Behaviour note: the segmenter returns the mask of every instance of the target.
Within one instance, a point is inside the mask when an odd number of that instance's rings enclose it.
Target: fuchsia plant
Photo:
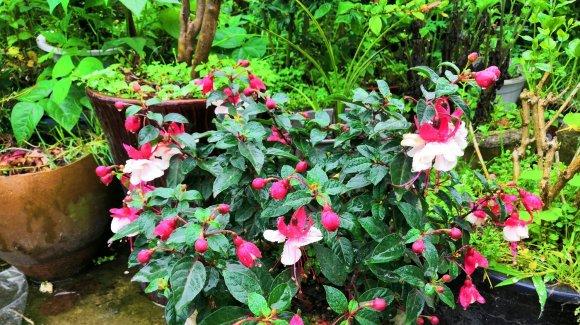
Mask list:
[[[199,324],[225,323],[304,324],[300,314],[311,312],[323,302],[311,298],[325,295],[329,308],[338,315],[333,324],[380,324],[402,312],[407,323],[440,322],[434,313],[437,300],[454,308],[457,300],[465,308],[475,302],[484,302],[471,277],[477,268],[487,268],[487,261],[468,242],[469,221],[475,225],[482,225],[488,213],[495,213],[494,198],[500,198],[500,216],[516,202],[504,192],[495,192],[471,205],[464,195],[451,195],[455,179],[447,173],[455,166],[467,143],[464,119],[470,116],[469,108],[458,95],[459,85],[473,84],[473,74],[446,62],[455,72],[447,71],[444,78],[427,67],[418,67],[432,82],[423,89],[424,99],[395,98],[384,81],[378,81],[378,92],[356,89],[345,113],[333,124],[328,113],[292,114],[283,111],[287,98],[284,94],[271,94],[258,76],[253,74],[247,61],[241,60],[236,66],[219,71],[213,71],[196,82],[207,96],[208,109],[216,109],[215,130],[202,133],[186,133],[187,120],[177,114],[162,115],[148,110],[154,101],[118,108],[126,111],[129,131],[137,132],[138,146],[125,145],[130,158],[124,166],[98,167],[96,173],[106,185],[116,176],[128,188],[123,207],[112,209],[114,240],[130,237],[133,250],[128,264],[141,267],[132,280],[147,283],[146,291],[166,296],[166,322],[179,325],[194,314]],[[503,223],[510,238],[523,237],[523,224],[492,217],[496,223]],[[460,275],[462,269],[467,277],[456,299],[447,284]],[[521,192],[521,201],[531,212],[542,204],[527,193]],[[405,105],[416,103],[415,131],[405,115]],[[450,198],[432,204],[425,198],[429,190]]]

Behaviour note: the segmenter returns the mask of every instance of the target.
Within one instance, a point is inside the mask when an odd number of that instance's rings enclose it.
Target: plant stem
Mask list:
[[[485,179],[490,180],[491,178],[486,166],[485,162],[480,151],[477,139],[473,129],[472,124],[471,122],[468,122],[468,129],[473,141],[473,146],[481,166],[484,173]]]

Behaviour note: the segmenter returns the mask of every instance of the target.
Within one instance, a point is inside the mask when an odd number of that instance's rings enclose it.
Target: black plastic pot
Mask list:
[[[552,325],[577,324],[577,317],[573,314],[580,304],[580,294],[570,288],[562,286],[548,286],[548,296],[543,313],[540,316],[540,308],[538,296],[532,281],[522,280],[513,285],[504,286],[490,289],[489,282],[482,280],[482,274],[477,274],[475,278],[478,278],[477,289],[486,300],[485,304],[474,304],[464,311],[459,304],[454,311],[446,306],[440,306],[436,312],[443,324],[482,325],[520,324],[525,325]],[[489,277],[494,285],[508,278],[506,275],[492,271],[488,271]],[[462,281],[454,281],[451,286],[457,297]]]

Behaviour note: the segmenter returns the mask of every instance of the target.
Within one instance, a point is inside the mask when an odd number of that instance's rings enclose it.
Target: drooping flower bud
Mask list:
[[[450,275],[448,274],[444,274],[441,278],[442,281],[446,283],[450,282],[452,279]]]
[[[116,101],[114,104],[115,108],[120,111],[124,109],[126,107],[126,103],[125,103],[121,101]]]
[[[443,293],[445,290],[445,288],[441,286],[436,286],[435,290],[439,293]]]
[[[268,109],[273,110],[273,109],[277,108],[277,103],[271,98],[269,98],[267,99],[265,104]]]
[[[537,211],[542,209],[543,205],[541,198],[533,194],[523,190],[520,190],[519,193],[523,204],[526,209],[526,210],[533,211]]]
[[[370,306],[373,309],[379,312],[381,312],[385,310],[387,306],[387,303],[385,299],[377,297],[372,300]]]
[[[251,186],[254,190],[260,190],[264,188],[268,182],[266,179],[262,178],[256,178],[252,181]]]
[[[424,325],[424,319],[420,317],[416,319],[416,324],[419,325]]]
[[[241,264],[242,264],[248,268],[252,268],[255,264],[255,260],[262,257],[261,253],[257,246],[253,243],[246,241],[242,238],[237,235],[234,239],[234,243],[236,247],[236,254]]]
[[[289,325],[304,325],[304,323],[301,317],[297,314],[295,314],[292,318],[289,323]]]
[[[163,241],[167,240],[171,235],[175,229],[177,220],[176,218],[168,218],[170,219],[165,219],[160,222],[155,228],[154,231],[154,235],[158,237]]]
[[[476,61],[477,61],[478,57],[479,59],[479,54],[477,52],[473,52],[469,54],[467,58],[468,58],[468,61],[472,63]]]
[[[237,64],[242,67],[244,67],[244,68],[249,66],[250,64],[251,63],[247,60],[245,59],[241,59],[239,60],[238,60]]]
[[[254,89],[247,87],[249,88],[245,88],[243,91],[243,94],[246,96],[250,96],[254,93]]]
[[[147,264],[150,260],[155,250],[153,249],[143,249],[138,252],[137,259],[138,262],[143,265]]]
[[[97,168],[96,166],[95,172],[97,176],[102,178],[103,177],[107,176],[107,175],[112,173],[112,167],[106,166],[98,166]]]
[[[331,232],[335,231],[339,228],[340,224],[340,217],[333,210],[331,206],[327,205],[325,205],[321,214],[321,222],[323,226],[326,230]]]
[[[308,163],[306,161],[302,160],[296,164],[295,171],[299,173],[303,173],[307,171],[308,167]]]
[[[131,115],[126,118],[124,123],[125,129],[129,132],[134,133],[140,130],[141,126],[141,121],[139,117],[135,115]]]
[[[477,72],[475,72],[475,80],[476,82],[481,88],[486,89],[494,84],[499,78],[501,74],[500,70],[495,66],[490,66],[484,70]]]
[[[205,95],[214,90],[213,74],[210,73],[201,79],[197,79],[193,82],[197,85],[201,87],[202,94],[204,94]]]
[[[132,85],[131,85],[134,92],[138,92],[141,91],[141,87],[139,83],[137,82],[133,82]]]
[[[196,252],[201,254],[205,253],[208,249],[208,243],[206,239],[202,236],[200,236],[195,242],[194,247]]]
[[[230,206],[227,204],[219,204],[217,208],[218,212],[221,214],[228,214],[230,211]]]
[[[425,245],[423,239],[417,239],[412,245],[412,251],[417,254],[422,254],[425,250]]]
[[[107,186],[112,182],[114,178],[114,176],[113,172],[102,177],[100,177],[100,181],[105,185]]]
[[[460,239],[462,236],[462,231],[459,229],[455,227],[454,227],[452,228],[451,229],[449,235],[452,238],[450,239],[456,240]]]
[[[432,316],[429,318],[431,325],[438,325],[439,323],[439,318],[436,316]]]
[[[265,91],[266,89],[266,87],[262,80],[256,76],[250,73],[248,76],[249,82],[249,87],[257,91]]]
[[[270,189],[270,195],[273,199],[278,201],[283,200],[286,196],[288,192],[290,185],[289,181],[286,179],[282,179],[273,183]]]

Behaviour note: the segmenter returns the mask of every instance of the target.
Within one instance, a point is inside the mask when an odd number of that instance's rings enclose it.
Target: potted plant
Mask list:
[[[183,1],[179,18],[180,27],[177,48],[177,69],[182,69],[182,65],[188,66],[189,81],[198,76],[200,64],[207,62],[213,39],[215,35],[221,4],[221,0],[201,0],[197,2],[195,18],[190,20],[191,9],[189,1]],[[102,125],[110,145],[114,160],[119,163],[128,159],[122,147],[122,143],[135,144],[134,138],[129,133],[124,131],[126,107],[135,106],[136,102],[117,97],[115,93],[109,94],[97,93],[88,86],[87,94]],[[192,122],[189,126],[192,130],[201,131],[207,130],[214,115],[212,111],[206,108],[205,100],[200,98],[199,93],[191,88],[180,96],[162,101],[154,99],[148,103],[155,111],[166,113],[179,113]],[[139,67],[130,71],[124,71],[126,82],[130,84],[139,99],[147,94],[147,90],[140,86],[153,86],[164,83],[162,80],[148,79],[154,76],[141,75],[145,78],[131,78],[141,72],[147,70],[147,67]],[[128,9],[140,16],[143,6],[126,5]],[[183,80],[178,77],[179,86],[186,86],[192,84]],[[172,82],[170,74],[168,82],[170,87]]]
[[[153,116],[140,106],[130,113],[149,120],[148,128],[157,130],[153,137],[141,138],[136,147],[125,146],[130,158],[122,165],[110,166],[129,189],[123,206],[112,215],[116,233],[111,240],[130,237],[134,247],[128,264],[141,267],[132,280],[147,283],[146,292],[157,292],[166,297],[165,316],[168,324],[180,324],[187,320],[203,324],[242,324],[256,322],[302,324],[301,318],[317,314],[317,319],[377,324],[398,316],[408,323],[439,323],[434,306],[437,299],[455,307],[455,299],[447,284],[465,268],[469,278],[477,268],[487,267],[487,260],[467,243],[465,216],[471,212],[465,196],[452,190],[455,178],[450,173],[467,144],[465,123],[461,119],[467,106],[456,93],[463,82],[471,78],[471,72],[447,73],[444,78],[421,67],[433,83],[425,89],[425,98],[416,101],[418,131],[413,132],[385,83],[378,82],[378,92],[355,91],[357,96],[337,122],[331,123],[328,114],[318,114],[312,118],[283,112],[285,95],[269,93],[262,81],[240,65],[204,76],[220,87],[210,92],[208,99],[216,108],[215,131],[186,133],[180,125],[186,121],[174,114]],[[481,299],[474,284],[467,279],[459,294],[464,307]],[[325,150],[316,147],[321,134],[339,128],[343,133]],[[152,182],[161,177],[166,177],[165,187],[153,187]],[[293,126],[293,121],[309,124],[310,131]],[[332,312],[320,312],[328,303]],[[230,89],[243,89],[238,96]]]
[[[0,194],[2,198],[2,213],[0,219],[0,258],[16,267],[28,276],[41,280],[48,280],[65,278],[79,271],[90,262],[104,241],[103,237],[108,227],[108,208],[117,201],[112,190],[103,186],[93,174],[97,164],[92,152],[103,148],[104,140],[95,140],[85,144],[77,138],[57,145],[28,148],[5,146],[0,152]]]

